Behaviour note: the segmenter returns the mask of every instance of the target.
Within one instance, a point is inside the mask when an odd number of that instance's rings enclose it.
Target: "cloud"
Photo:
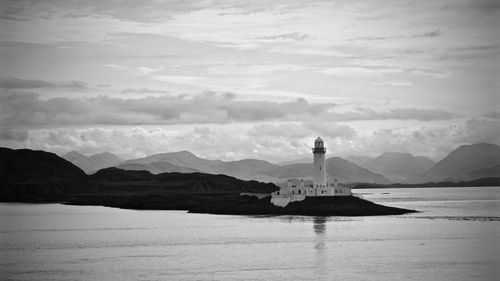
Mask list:
[[[232,75],[242,76],[240,75],[249,76],[258,76],[269,75],[276,72],[287,71],[292,71],[305,70],[310,68],[304,66],[291,64],[280,64],[276,63],[272,64],[259,64],[239,63],[231,64],[227,63],[225,64],[218,64],[209,66],[207,70],[209,74],[227,77],[229,75],[234,76]]]
[[[469,120],[463,121],[461,120],[457,122],[444,124],[423,123],[416,125],[398,126],[373,130],[356,130],[357,134],[352,138],[344,140],[336,140],[336,146],[329,145],[329,149],[330,153],[343,156],[354,155],[365,155],[375,157],[385,152],[403,152],[410,153],[417,156],[426,156],[437,161],[441,160],[447,154],[461,145],[485,142],[500,144],[500,138],[496,133],[500,128],[500,122],[488,122],[484,120]]]
[[[0,18],[15,19],[21,21],[26,19],[26,17],[41,17],[45,18],[49,17],[72,18],[84,17],[90,14],[99,17],[105,16],[125,20],[145,22],[155,22],[164,17],[199,9],[210,4],[197,1],[141,1],[141,3],[131,0],[123,0],[119,4],[107,1],[87,1],[79,2],[32,0],[27,0],[20,3],[17,1],[3,1],[3,8],[0,12]]]
[[[52,98],[44,100],[37,93],[22,91],[4,91],[0,95],[0,125],[20,125],[25,126],[44,125],[58,126],[100,124],[125,125],[156,124],[182,124],[213,123],[275,121],[310,121],[314,120],[324,122],[363,120],[443,120],[457,118],[456,114],[439,109],[395,108],[383,110],[377,110],[365,107],[358,107],[348,111],[338,112],[334,110],[337,105],[330,103],[311,103],[302,98],[281,102],[254,100],[244,100],[232,93],[225,93],[205,92],[201,94],[192,96],[181,95],[177,96],[171,95],[151,96],[135,98],[120,98],[105,96],[101,96],[85,98]]]
[[[115,64],[105,64],[104,67],[105,67],[117,70],[121,70],[128,69],[128,67],[123,65]]]
[[[370,84],[375,85],[390,86],[405,87],[410,87],[415,85],[413,83],[409,81],[399,80],[395,80],[393,81],[386,81],[374,82]]]
[[[269,137],[257,138],[251,137],[246,133],[252,128],[248,126],[216,125],[206,125],[202,126],[187,126],[183,127],[171,126],[128,127],[110,128],[102,127],[80,128],[61,128],[39,129],[31,130],[28,142],[29,148],[56,152],[62,154],[72,150],[76,150],[85,154],[91,154],[106,151],[116,153],[125,158],[143,157],[147,155],[164,152],[188,150],[201,157],[214,159],[233,160],[248,158],[254,158],[280,161],[285,160],[299,150],[296,146],[295,140],[287,140]],[[302,150],[309,151],[308,147],[305,142]]]
[[[325,74],[339,76],[349,76],[372,77],[380,77],[387,74],[395,74],[403,72],[401,69],[393,68],[378,68],[356,67],[334,67],[332,68],[325,68],[317,72]]]
[[[498,111],[491,111],[489,112],[485,114],[484,113],[484,117],[490,118],[493,119],[500,119],[500,112]]]
[[[74,150],[87,154],[109,151],[127,158],[143,156],[163,152],[187,150],[205,158],[233,160],[248,158],[268,159],[275,162],[310,156],[310,148],[314,139],[319,135],[324,138],[328,148],[328,157],[336,156],[361,155],[377,156],[387,151],[404,152],[426,156],[438,160],[460,145],[481,142],[500,143],[500,139],[497,134],[500,124],[499,120],[489,121],[478,119],[471,119],[450,124],[437,124],[421,123],[411,126],[366,130],[332,122],[317,123],[297,122],[270,122],[258,124],[244,123],[240,124],[164,125],[106,127],[100,126],[66,128],[50,128],[16,129],[0,134],[0,146],[9,146],[26,147],[62,153]]]
[[[500,132],[500,120],[468,119],[466,123],[460,126],[458,131],[453,135],[453,141],[456,143],[484,143],[482,142],[491,143],[500,143],[500,135],[497,133]]]
[[[84,90],[89,88],[86,82],[79,81],[71,81],[53,82],[49,82],[41,80],[22,79],[18,78],[8,77],[6,78],[0,78],[0,88],[7,89],[63,89]]]
[[[454,71],[449,71],[451,70],[443,71],[427,70],[415,69],[417,70],[413,70],[413,73],[418,75],[429,76],[435,78],[447,78],[451,76],[456,73],[458,72]]]
[[[267,138],[271,137],[274,138],[287,139],[291,140],[300,139],[307,137],[311,135],[311,130],[306,128],[302,125],[297,123],[288,123],[284,124],[262,124],[254,126],[249,132],[248,135],[252,137],[260,138],[264,137]]]
[[[348,140],[352,138],[356,135],[356,131],[352,127],[331,122],[324,122],[320,123],[316,122],[308,122],[303,124],[303,127],[313,132],[313,135],[322,136],[326,137],[330,139],[337,139]]]
[[[440,30],[432,30],[434,31],[430,31],[422,33],[418,33],[406,35],[384,36],[374,36],[358,37],[354,39],[349,39],[352,41],[358,40],[365,41],[372,41],[393,40],[399,40],[413,38],[431,38],[438,37],[442,34]]]
[[[409,127],[384,128],[361,133],[355,138],[345,143],[338,147],[331,147],[330,151],[335,150],[333,153],[337,153],[345,156],[352,155],[363,155],[375,157],[385,152],[403,152],[410,153],[417,156],[426,156],[437,160],[455,148],[455,144],[450,142],[450,130],[445,126],[444,128],[432,125],[423,125],[425,126]]]
[[[146,88],[128,88],[121,91],[121,92],[126,94],[130,93],[137,94],[145,93],[144,94],[152,93],[161,94],[166,94],[170,93],[170,92],[166,90],[162,90]]]
[[[278,139],[282,141],[297,141],[314,138],[318,136],[322,136],[331,139],[341,139],[346,140],[350,139],[356,135],[356,131],[352,128],[346,125],[343,125],[332,122],[324,122],[320,124],[312,122],[284,122],[277,124],[266,123],[253,126],[248,132],[249,137],[261,139],[264,138],[271,138]]]
[[[202,157],[216,159],[234,160],[248,158],[265,159],[278,162],[288,160],[298,154],[310,154],[310,148],[315,137],[319,134],[331,141],[334,140],[306,124],[297,122],[277,124],[271,123],[254,125],[250,124],[211,124],[200,126],[136,126],[72,128],[57,128],[31,129],[27,140],[25,141],[30,148],[56,152],[62,154],[72,150],[76,150],[85,154],[91,154],[106,151],[116,153],[125,158],[140,157],[163,152],[188,150]],[[336,139],[344,141],[344,137],[337,135]],[[336,127],[343,128],[343,124]]]
[[[155,67],[155,68],[143,66],[139,67],[136,68],[136,75],[142,76],[146,76],[156,72],[159,72],[163,70],[164,69],[164,65],[162,65]]]
[[[1,140],[14,141],[24,141],[28,139],[29,135],[29,134],[28,130],[22,129],[3,129],[1,130],[0,131],[0,138]]]
[[[466,2],[467,9],[468,8],[477,10],[486,15],[497,13],[500,9],[500,3],[496,0],[476,0],[478,1],[474,1]]]
[[[305,34],[301,34],[296,32],[292,33],[278,34],[267,36],[262,36],[257,38],[266,41],[300,41],[309,38],[309,35]]]
[[[466,45],[464,46],[454,46],[446,48],[442,51],[433,55],[434,59],[443,60],[461,60],[474,59],[485,58],[489,57],[494,58],[499,55],[500,51],[500,45]]]
[[[195,76],[171,75],[157,75],[152,78],[155,80],[172,83],[179,84],[184,84],[197,85],[201,82],[206,80],[206,78],[205,77]]]
[[[128,99],[105,96],[100,96],[88,98],[53,98],[44,100],[36,93],[21,91],[5,91],[0,93],[0,124],[9,125],[66,125],[89,124],[178,124],[242,122],[251,121],[273,120],[313,116],[326,111],[333,104],[321,104],[309,103],[303,99],[287,102],[250,101],[240,100],[230,93],[220,94],[209,92],[190,97],[182,95],[181,96],[165,95],[154,97],[132,98]]]
[[[441,120],[448,120],[459,117],[461,115],[440,109],[405,108],[392,108],[384,110],[376,110],[366,107],[357,107],[350,111],[344,112],[329,112],[327,116],[336,121],[345,121],[368,120],[418,120],[422,121]]]
[[[437,37],[441,35],[441,31],[439,30],[433,30],[435,31],[426,32],[418,34],[414,34],[409,37],[416,38],[430,38]]]

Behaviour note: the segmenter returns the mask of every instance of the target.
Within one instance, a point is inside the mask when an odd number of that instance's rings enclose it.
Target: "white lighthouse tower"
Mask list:
[[[315,188],[323,188],[327,186],[326,179],[326,161],[325,157],[326,149],[323,140],[319,137],[314,141],[313,156],[314,154],[313,161],[313,179]]]

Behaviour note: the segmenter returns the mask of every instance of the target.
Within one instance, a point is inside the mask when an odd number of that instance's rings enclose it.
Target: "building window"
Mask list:
[[[298,194],[301,194],[301,190],[298,190]]]

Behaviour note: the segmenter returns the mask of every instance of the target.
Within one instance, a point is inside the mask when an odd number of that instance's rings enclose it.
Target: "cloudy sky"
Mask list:
[[[87,154],[109,151],[126,158],[173,151],[188,150],[202,157],[228,160],[258,158],[276,162],[309,156],[314,137],[321,136],[325,139],[329,156],[367,155],[374,156],[387,151],[409,152],[438,160],[459,145],[481,142],[500,143],[500,59],[500,2],[496,0],[405,1],[399,0],[359,1],[92,1],[0,1],[0,147],[41,149],[61,154],[74,150]]]

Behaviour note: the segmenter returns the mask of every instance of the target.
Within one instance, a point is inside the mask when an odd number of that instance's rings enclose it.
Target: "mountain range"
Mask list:
[[[371,171],[378,173],[382,175],[392,182],[403,183],[407,183],[415,177],[425,172],[437,163],[430,159],[422,156],[414,156],[408,153],[389,152],[379,155],[378,157],[372,158],[364,156],[358,157],[352,156],[347,159]]]
[[[71,162],[81,168],[84,172],[89,173],[95,172],[101,169],[114,166],[123,161],[121,158],[109,152],[105,152],[88,156],[86,156],[80,153],[75,151],[71,151],[61,157]]]
[[[117,168],[139,170],[146,170],[152,173],[160,173],[173,171],[182,172],[190,169],[201,172],[216,174],[223,174],[246,180],[254,180],[277,183],[283,182],[290,178],[298,178],[311,179],[313,174],[312,163],[300,163],[284,165],[278,165],[266,161],[254,159],[246,159],[235,161],[231,161],[211,160],[200,158],[188,151],[182,151],[180,152],[164,153],[152,155],[144,158],[129,160],[117,165]],[[330,179],[335,177],[344,182],[352,183],[357,182],[364,182],[384,184],[390,183],[387,179],[380,175],[358,166],[344,159],[337,157],[327,158],[327,174]],[[169,165],[164,167],[160,167],[159,163],[169,163]]]
[[[202,201],[205,195],[217,196],[227,194],[238,195],[242,192],[263,192],[268,193],[279,189],[273,184],[263,183],[255,181],[246,181],[225,175],[218,175],[202,173],[164,173],[154,175],[147,171],[127,171],[113,167],[102,169],[93,174],[88,175],[72,163],[52,153],[27,149],[12,149],[0,147],[0,202],[51,202],[91,196],[101,196],[117,198],[125,196],[127,201],[132,196],[144,197],[167,196],[176,202],[178,194],[198,194]]]
[[[426,182],[449,181],[461,181],[487,177],[498,177],[500,174],[500,146],[494,144],[480,143],[481,144],[465,145],[459,147],[450,153],[444,158],[433,166],[428,170],[414,177],[411,181],[414,182]]]
[[[338,157],[327,158],[327,179],[337,178],[344,183],[374,183],[378,184],[399,183],[415,183],[470,180],[479,178],[500,176],[500,146],[493,144],[484,144],[463,145],[453,151],[442,160],[437,163],[430,159],[422,156],[414,156],[408,153],[387,152],[376,157],[360,156],[350,156],[345,159]],[[102,153],[97,155],[107,155],[107,161],[98,161],[96,155],[87,157],[76,152],[67,153],[64,157],[78,166],[88,173],[96,170],[100,167],[108,167],[113,166],[126,170],[145,170],[155,174],[170,172],[188,173],[197,172],[216,174],[223,174],[246,180],[256,180],[266,182],[281,183],[290,178],[312,179],[312,163],[306,159],[302,159],[274,164],[267,161],[255,159],[246,159],[235,161],[212,160],[201,158],[188,151],[155,154],[145,157],[119,162],[119,158],[110,153]]]

